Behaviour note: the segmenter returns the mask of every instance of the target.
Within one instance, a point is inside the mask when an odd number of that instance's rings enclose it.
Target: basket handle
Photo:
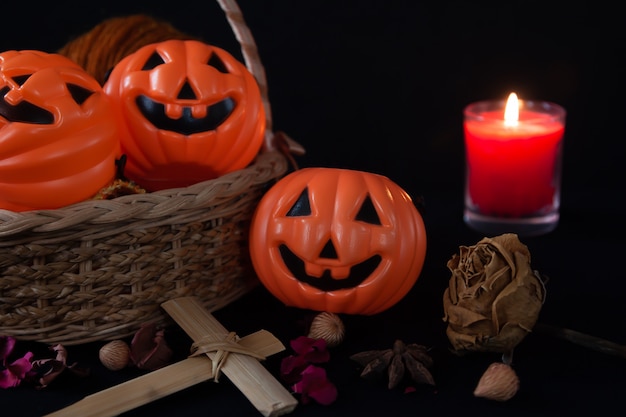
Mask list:
[[[268,151],[275,150],[271,108],[268,97],[268,92],[266,74],[259,55],[256,43],[251,32],[246,24],[240,8],[235,0],[216,0],[225,14],[227,20],[236,38],[240,45],[241,50],[246,66],[256,79],[260,89],[262,101],[265,110],[266,120],[266,126],[263,150]]]

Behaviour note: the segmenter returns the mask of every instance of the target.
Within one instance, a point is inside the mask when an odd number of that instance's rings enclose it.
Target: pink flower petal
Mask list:
[[[30,352],[27,352],[23,357],[18,359],[9,365],[3,370],[0,373],[0,388],[9,388],[18,386],[32,368],[31,359],[34,355]]]
[[[299,337],[291,341],[290,344],[293,350],[299,355],[303,356],[306,361],[313,363],[318,363],[327,362],[330,358],[330,354],[327,348],[327,342],[323,339],[315,339],[304,336],[299,336]]]
[[[336,387],[327,378],[325,369],[310,364],[302,373],[302,380],[299,382],[293,385],[294,392],[302,395],[301,400],[304,405],[312,399],[323,405],[328,405],[332,403],[336,400],[338,393]]]
[[[21,380],[7,369],[3,369],[5,370],[0,371],[0,388],[5,389],[14,387],[18,386]]]
[[[16,341],[15,337],[7,336],[0,336],[0,363],[3,365],[11,353],[15,345]]]
[[[292,384],[300,380],[302,371],[310,364],[305,360],[303,356],[293,356],[293,355],[284,358],[281,363],[281,368],[280,370],[282,379],[288,384]]]

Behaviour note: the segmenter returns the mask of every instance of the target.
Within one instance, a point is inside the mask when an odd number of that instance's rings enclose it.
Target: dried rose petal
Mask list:
[[[290,344],[293,350],[307,361],[311,363],[320,363],[327,362],[330,358],[330,354],[327,348],[327,342],[323,339],[315,339],[304,336],[299,336],[299,337],[291,341]]]
[[[31,360],[33,356],[32,352],[27,352],[23,357],[16,360],[0,371],[0,388],[8,388],[17,387],[26,376],[27,374],[32,368]]]
[[[301,394],[301,402],[306,405],[312,399],[323,405],[329,405],[336,400],[338,393],[336,387],[327,378],[326,371],[322,368],[310,364],[302,373],[302,379],[297,383],[293,385],[293,391],[296,393]]]
[[[135,334],[130,345],[131,355],[131,360],[138,368],[146,370],[155,370],[170,364],[174,352],[168,345],[165,339],[163,330],[158,328],[156,324],[151,323],[142,326]]]
[[[302,371],[309,365],[309,362],[305,360],[303,356],[298,355],[298,356],[291,355],[284,358],[281,362],[280,372],[282,378],[286,383],[291,384],[296,382],[300,380]]]
[[[31,373],[29,371],[28,379],[34,384],[36,388],[41,389],[46,387],[65,371],[68,370],[77,376],[84,377],[90,374],[89,369],[81,368],[75,363],[69,366],[67,364],[67,356],[68,356],[66,348],[62,344],[57,344],[50,347],[50,350],[56,352],[56,357],[53,359],[43,359],[33,361]]]
[[[15,337],[9,336],[0,336],[0,365],[4,365],[6,360],[11,353],[15,345],[16,341]]]

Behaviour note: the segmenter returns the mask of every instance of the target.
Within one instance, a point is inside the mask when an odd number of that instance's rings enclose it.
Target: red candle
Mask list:
[[[480,102],[469,105],[465,110],[465,120],[464,125],[467,169],[466,204],[470,209],[482,215],[503,218],[514,218],[540,216],[559,209],[559,201],[561,148],[565,121],[565,112],[558,104],[518,100],[516,95],[512,93],[505,107],[504,102]]]

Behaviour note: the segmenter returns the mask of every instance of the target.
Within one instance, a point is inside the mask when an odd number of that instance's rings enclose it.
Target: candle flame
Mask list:
[[[504,114],[504,126],[517,126],[519,118],[519,101],[516,93],[510,93],[506,103]]]

